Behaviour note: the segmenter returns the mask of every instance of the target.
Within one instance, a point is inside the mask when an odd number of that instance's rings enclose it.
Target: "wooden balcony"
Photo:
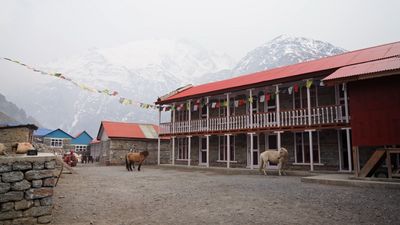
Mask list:
[[[261,113],[242,115],[232,115],[228,117],[222,117],[185,121],[179,121],[174,123],[170,122],[160,124],[160,135],[180,135],[205,134],[239,132],[246,132],[266,130],[288,130],[322,128],[342,127],[347,126],[345,114],[343,105],[333,105],[331,106],[326,106],[311,108],[311,113],[309,118],[308,109],[306,108],[291,110],[283,110],[278,113],[274,112]]]

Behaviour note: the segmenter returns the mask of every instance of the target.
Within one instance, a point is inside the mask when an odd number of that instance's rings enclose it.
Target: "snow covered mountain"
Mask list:
[[[240,75],[261,71],[269,69],[298,63],[320,58],[339,54],[345,52],[346,50],[335,46],[329,43],[317,40],[301,37],[297,37],[286,35],[282,35],[249,52],[245,57],[241,59],[233,69],[231,74]]]
[[[195,43],[185,40],[174,41],[170,40],[160,40],[138,41],[111,48],[101,49],[91,49],[80,55],[62,59],[48,64],[40,69],[60,72],[77,81],[99,89],[108,88],[119,92],[120,96],[152,104],[157,97],[190,83],[196,84],[229,78],[235,76],[300,62],[341,53],[345,51],[328,43],[300,37],[280,36],[251,51],[236,64],[229,56],[208,50]],[[23,96],[17,91],[11,94],[25,110],[45,127],[53,129],[60,128],[74,134],[86,129],[91,135],[96,136],[101,120],[130,121],[150,123],[157,123],[158,117],[157,112],[153,110],[147,110],[134,106],[123,106],[118,101],[118,97],[111,97],[101,94],[84,91],[66,81],[54,78],[43,84],[44,80],[31,84],[32,88],[25,90]]]
[[[256,72],[278,67],[294,64],[324,57],[336,55],[347,51],[326,42],[303,37],[296,37],[288,35],[281,35],[249,52],[230,70],[223,70],[216,72],[210,73],[196,79],[196,83],[203,83],[225,79],[237,76]]]
[[[102,49],[91,49],[80,55],[59,60],[45,65],[44,70],[60,72],[76,81],[98,89],[106,89],[117,90],[121,96],[146,103],[153,103],[157,97],[186,84],[190,83],[196,78],[204,74],[232,68],[235,63],[229,56],[210,51],[194,43],[184,40],[175,41],[169,40],[151,40],[134,42],[112,48]],[[22,100],[26,109],[45,126],[51,128],[61,128],[73,135],[85,129],[93,135],[96,134],[101,120],[133,121],[137,122],[158,123],[158,113],[153,110],[146,110],[132,105],[128,106],[121,105],[118,101],[118,97],[111,97],[96,93],[87,92],[61,79],[51,79],[50,83],[46,84],[44,89],[43,84],[33,85],[32,91],[27,90],[26,96],[30,97]]]

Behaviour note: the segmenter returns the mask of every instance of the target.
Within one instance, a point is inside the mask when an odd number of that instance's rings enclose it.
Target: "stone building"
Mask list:
[[[33,132],[39,128],[35,125],[31,124],[23,124],[19,125],[0,125],[0,143],[6,144],[5,145],[8,150],[7,151],[11,152],[12,145],[13,145],[20,142],[28,142],[32,143],[33,139]]]
[[[171,163],[195,166],[204,166],[237,167],[253,169],[259,167],[259,155],[266,149],[274,149],[285,147],[289,152],[289,166],[300,170],[324,170],[353,171],[351,145],[353,127],[351,109],[355,102],[349,98],[347,82],[337,82],[331,85],[326,85],[324,79],[339,70],[386,58],[394,58],[400,56],[400,42],[388,44],[345,53],[338,55],[268,70],[220,81],[178,89],[158,99],[156,103],[161,107],[159,119],[163,111],[169,111],[170,120],[160,124],[160,137],[171,137]],[[381,61],[379,67],[384,71],[389,62]],[[369,108],[365,105],[361,109],[367,115]],[[395,105],[395,100],[389,97],[386,99]],[[372,124],[374,120],[362,121]],[[384,132],[379,131],[377,137]],[[392,64],[400,61],[393,60]]]
[[[158,126],[149,124],[129,123],[105,121],[102,121],[99,130],[97,137],[97,140],[92,141],[90,146],[91,156],[96,160],[100,161],[100,163],[107,165],[121,165],[125,163],[125,155],[130,151],[142,151],[146,150],[149,151],[149,155],[145,162],[147,164],[157,164],[158,134]],[[162,163],[169,163],[170,159],[169,152],[169,138],[164,138],[160,140],[160,158]]]

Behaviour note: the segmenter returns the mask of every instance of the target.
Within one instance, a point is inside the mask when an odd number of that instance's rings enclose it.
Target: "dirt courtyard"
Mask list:
[[[78,174],[64,174],[55,189],[54,224],[113,224],[117,225],[140,224],[399,224],[400,218],[400,194],[398,190],[384,190],[348,187],[328,186],[324,185],[301,183],[299,177],[286,177],[254,175],[224,175],[211,172],[198,171],[186,172],[178,170],[167,170],[154,167],[144,166],[142,171],[127,172],[125,168],[121,166],[103,167],[97,166],[78,166],[76,170]]]

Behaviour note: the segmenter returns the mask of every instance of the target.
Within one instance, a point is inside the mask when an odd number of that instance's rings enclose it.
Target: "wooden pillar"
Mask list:
[[[208,169],[209,165],[209,139],[210,135],[206,135],[206,150],[207,148],[206,152],[207,156],[206,161],[206,166]]]
[[[226,117],[227,123],[227,127],[226,125],[228,132],[230,128],[229,124],[230,120],[229,122],[230,118],[230,111],[229,102],[230,104],[229,99],[229,93],[227,93],[226,95],[227,97],[227,101],[226,99],[227,103],[227,107],[226,105],[227,109],[227,113]]]
[[[172,139],[172,165],[175,165],[175,136],[173,136]]]
[[[232,134],[226,134],[227,142],[226,141],[227,155],[227,168],[230,168],[230,135]]]
[[[188,112],[188,123],[189,129],[188,127],[189,134],[191,131],[191,100],[188,100],[188,104],[187,102],[188,106],[187,108]]]
[[[206,100],[207,104],[206,103],[207,109],[206,107],[207,111],[207,131],[209,131],[210,126],[209,128],[210,123],[209,118],[209,97],[207,97],[207,102]],[[208,141],[208,138],[207,139]]]
[[[192,165],[191,164],[191,137],[193,136],[188,136],[188,166]]]
[[[348,162],[348,168],[349,166],[348,171],[350,172],[352,171],[352,167],[351,152],[350,136],[350,128],[346,128],[346,132],[347,144]]]
[[[356,177],[359,177],[360,172],[359,157],[359,150],[358,146],[353,146],[353,155],[354,169],[354,173]]]
[[[390,150],[386,149],[386,163],[387,167],[388,177],[390,180],[392,177],[392,167],[390,154]]]
[[[280,106],[279,91],[279,87],[280,86],[276,85],[276,115],[277,113],[276,118],[278,127],[280,127]]]
[[[254,133],[250,133],[250,169],[253,169],[254,167],[253,163],[254,159],[253,155],[254,143],[253,137]]]
[[[175,127],[176,129],[175,124],[175,116],[176,106],[174,102],[173,106],[172,117],[172,127],[173,125],[172,129],[172,133],[175,134]]]
[[[249,99],[252,99],[252,101],[246,101],[249,102],[250,106],[249,104],[249,117],[250,115],[249,122],[250,123],[249,126],[251,128],[253,128],[253,109],[252,105],[253,107],[252,102],[253,102],[252,93],[252,89],[249,89]]]
[[[158,140],[158,145],[157,158],[157,162],[159,166],[160,164],[160,153],[161,143],[160,139],[161,127],[160,128],[161,120],[161,106],[160,104],[159,115],[159,120],[158,127],[159,125]]]
[[[313,147],[312,134],[312,130],[308,130],[309,136],[309,146],[310,164],[310,171],[314,171],[313,154]],[[311,127],[311,104],[310,89],[311,88],[307,87],[307,100],[308,118],[308,126]]]

